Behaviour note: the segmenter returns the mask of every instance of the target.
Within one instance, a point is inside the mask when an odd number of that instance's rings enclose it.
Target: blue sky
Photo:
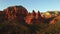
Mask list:
[[[60,0],[0,0],[0,10],[2,10],[10,6],[21,5],[25,7],[29,12],[33,12],[31,11],[34,10],[37,12],[38,10],[42,12],[44,12],[48,10],[60,10]]]

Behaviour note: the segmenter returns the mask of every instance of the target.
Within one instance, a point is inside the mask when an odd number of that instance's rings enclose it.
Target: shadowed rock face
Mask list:
[[[22,6],[10,6],[12,7],[8,7],[8,8],[4,10],[6,17],[8,20],[19,19],[20,20],[27,16],[28,11]]]
[[[56,17],[50,21],[50,24],[54,24],[59,21],[60,21],[60,16],[58,16]]]
[[[31,22],[35,19],[36,19],[35,16],[36,18],[36,14],[34,10],[33,9],[32,13],[28,13],[28,14],[25,19],[26,23],[31,24],[33,23]],[[36,20],[35,20],[35,21],[36,21]]]
[[[3,11],[0,11],[0,22],[4,21],[4,18],[5,16]]]
[[[40,12],[39,11],[36,13],[35,13],[34,9],[31,14],[30,12],[26,17],[25,21],[27,22],[25,23],[32,24],[38,24],[43,22],[44,21],[42,17],[41,16]]]
[[[0,22],[2,19],[2,22],[5,18],[6,21],[6,19],[10,21],[16,20],[22,22],[26,22],[28,24],[41,23],[45,23],[45,22],[49,23],[50,22],[54,22],[53,18],[54,19],[55,18],[50,17],[52,18],[48,18],[42,17],[40,12],[38,10],[37,14],[33,9],[32,13],[28,13],[27,9],[26,9],[22,6],[11,6],[7,8],[2,11],[0,11]],[[59,17],[58,18],[59,20]]]
[[[58,16],[55,17],[47,17],[49,18],[42,17],[39,11],[36,13],[35,13],[34,9],[31,14],[30,12],[26,17],[25,21],[27,22],[25,23],[32,24],[39,23],[37,24],[41,23],[45,23],[50,24],[48,23],[53,24],[55,23],[55,18],[57,17],[59,20],[59,17]]]

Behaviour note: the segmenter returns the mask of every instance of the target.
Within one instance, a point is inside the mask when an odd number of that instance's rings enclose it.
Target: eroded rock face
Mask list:
[[[5,14],[7,19],[10,20],[17,19],[22,20],[20,19],[24,19],[25,16],[26,18],[28,11],[22,6],[13,6],[9,7],[3,11],[7,14]]]
[[[41,15],[39,11],[36,13],[36,22],[38,23],[42,23],[44,20]]]
[[[33,10],[32,13],[28,13],[28,11],[22,6],[12,6],[10,7],[9,7],[5,9],[2,11],[0,11],[0,22],[2,19],[2,22],[5,18],[6,21],[6,19],[10,21],[16,20],[21,22],[19,23],[26,22],[28,24],[32,24],[39,23],[37,24],[42,23],[46,23],[44,22],[52,23],[56,20],[50,16],[53,16],[49,14],[51,13],[46,12],[48,13],[41,14],[39,10],[37,13]],[[56,17],[57,19],[58,21],[60,17]]]
[[[60,16],[55,17],[52,21],[51,19],[50,24],[54,24],[58,22],[60,22]]]
[[[39,11],[36,13],[35,13],[34,9],[31,14],[30,12],[26,17],[26,23],[31,24],[37,24],[38,22],[38,24],[42,22],[43,22],[43,17],[42,19],[41,15]]]
[[[41,15],[39,11],[36,13],[36,19],[42,18],[41,17]]]
[[[34,10],[33,9],[32,13],[28,13],[28,14],[25,19],[26,23],[31,24],[32,24],[32,23],[34,20],[36,16],[36,14]]]

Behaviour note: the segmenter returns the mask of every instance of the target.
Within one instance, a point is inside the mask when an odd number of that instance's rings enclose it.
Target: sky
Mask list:
[[[29,12],[33,12],[31,11],[34,10],[37,12],[39,10],[41,12],[50,11],[55,10],[59,10],[60,12],[60,0],[0,0],[0,10],[2,10],[10,6],[21,5],[26,8]]]

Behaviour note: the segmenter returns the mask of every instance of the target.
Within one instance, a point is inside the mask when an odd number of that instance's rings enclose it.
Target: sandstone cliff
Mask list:
[[[33,10],[32,13],[29,13],[26,8],[25,8],[22,6],[11,6],[7,8],[2,11],[0,11],[0,21],[7,20],[11,21],[16,20],[20,22],[20,23],[25,22],[28,24],[34,24],[39,23],[37,24],[41,23],[50,22],[54,22],[54,20],[53,20],[55,17],[53,18],[52,18],[53,16],[52,17],[51,12],[48,12],[41,14],[39,10],[37,13]],[[55,14],[54,11],[53,14]],[[58,15],[56,17],[58,18],[60,17],[57,17]]]

